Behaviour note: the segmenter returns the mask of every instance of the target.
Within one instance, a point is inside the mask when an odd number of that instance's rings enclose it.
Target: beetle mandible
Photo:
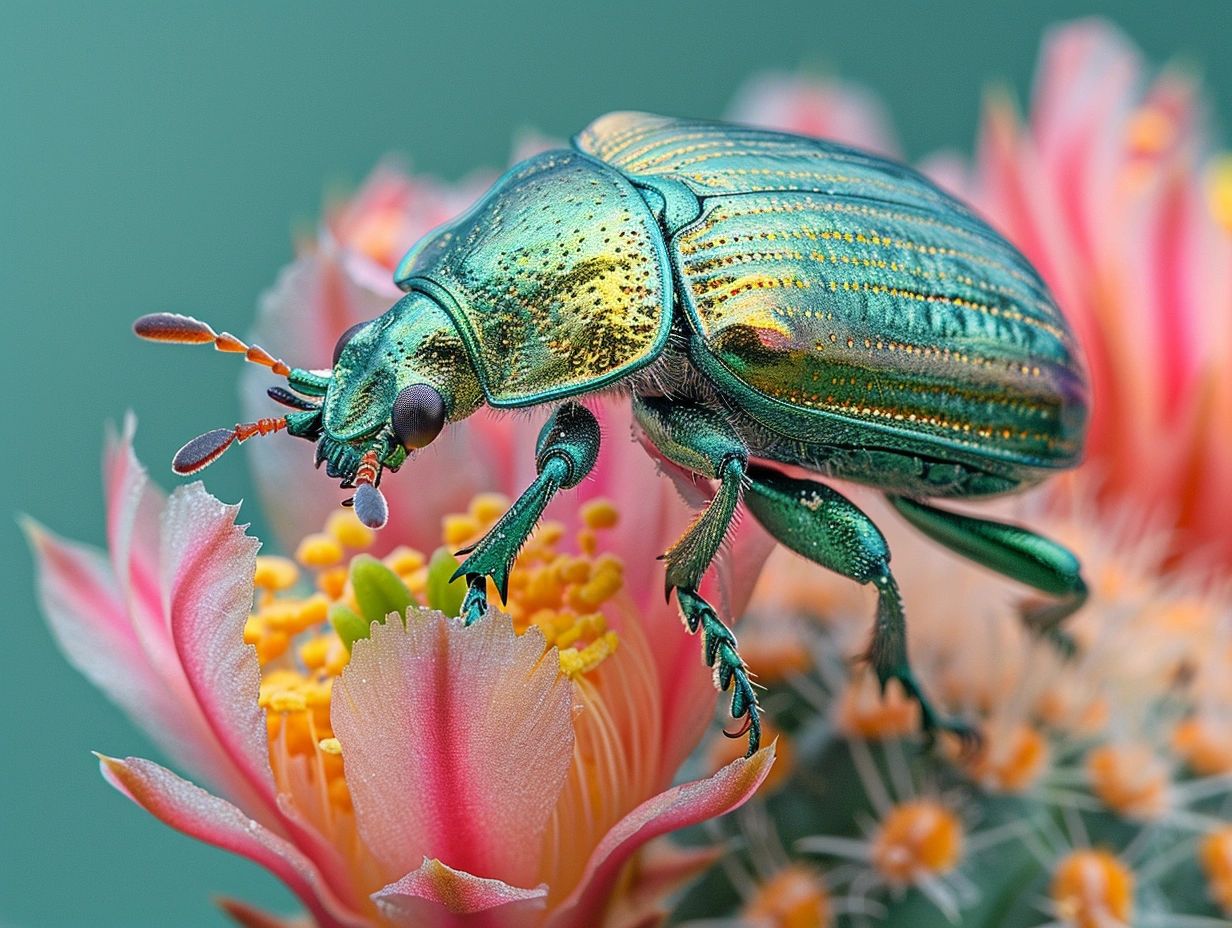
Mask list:
[[[688,630],[703,635],[703,651],[720,691],[732,690],[730,711],[756,751],[761,731],[756,693],[732,632],[698,588],[741,501],[772,536],[804,557],[877,591],[876,621],[866,655],[884,688],[893,678],[920,704],[924,728],[974,735],[967,726],[937,714],[908,663],[903,610],[882,532],[851,501],[822,483],[786,475],[776,463],[878,487],[907,521],[944,546],[1056,599],[1023,612],[1029,627],[1064,644],[1060,624],[1087,596],[1078,563],[1067,550],[1022,528],[933,507],[926,499],[989,497],[1021,489],[1079,461],[1087,418],[1087,386],[1074,338],[1040,277],[1024,257],[968,208],[907,167],[834,143],[734,125],[616,112],[594,121],[566,150],[546,152],[514,166],[467,213],[416,243],[395,272],[405,296],[381,316],[342,334],[329,372],[294,368],[192,318],[160,313],[137,320],[136,334],[157,340],[208,343],[274,369],[290,386],[268,391],[293,412],[204,434],[181,448],[172,465],[182,475],[204,468],[234,442],[280,430],[316,443],[317,461],[350,488],[359,519],[377,528],[388,518],[380,477],[479,407],[554,406],[537,444],[538,477],[483,539],[466,551],[458,573],[469,584],[461,613],[468,624],[486,612],[489,577],[503,598],[512,561],[555,493],[579,484],[601,451],[597,421],[575,398],[613,387],[627,392],[643,435],[667,460],[715,483],[714,497],[665,555],[667,595],[674,590]]]

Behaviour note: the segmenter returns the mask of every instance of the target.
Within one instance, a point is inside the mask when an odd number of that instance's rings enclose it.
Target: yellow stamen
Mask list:
[[[455,547],[465,545],[480,535],[482,528],[481,523],[474,516],[467,514],[454,514],[446,516],[443,520],[443,539],[446,546]]]
[[[401,576],[410,575],[424,566],[426,562],[423,554],[416,550],[403,546],[398,546],[382,560],[390,569]]]
[[[318,589],[330,600],[337,600],[343,595],[348,579],[348,570],[344,565],[320,571],[317,578]]]
[[[904,885],[926,877],[943,875],[954,869],[961,855],[963,829],[956,815],[936,801],[921,799],[903,803],[892,808],[886,815],[873,839],[872,864],[890,883]]]
[[[758,928],[827,928],[832,922],[830,897],[820,874],[804,865],[793,864],[783,869],[757,887],[755,893],[744,905],[742,922]]]
[[[471,502],[468,508],[469,514],[479,522],[482,527],[488,527],[503,515],[510,505],[509,500],[501,494],[486,493],[477,495]]]
[[[314,569],[319,569],[333,567],[339,564],[344,556],[344,551],[340,543],[331,535],[323,533],[317,533],[306,537],[300,543],[296,552],[296,559],[305,566]]]
[[[256,561],[256,569],[254,575],[254,585],[259,588],[274,591],[284,590],[294,585],[298,579],[299,571],[294,562],[287,558],[276,556],[257,556]]]
[[[581,507],[579,513],[582,523],[590,529],[600,530],[612,528],[618,523],[619,517],[618,511],[612,503],[603,499],[597,499],[588,502]]]
[[[336,756],[341,756],[342,752],[342,748],[340,743],[337,738],[332,737],[322,739],[318,742],[318,746],[322,752]]]
[[[362,524],[352,509],[338,509],[330,516],[326,524],[326,532],[345,548],[360,550],[368,548],[375,541],[375,534],[374,530]]]
[[[1109,925],[1131,925],[1134,878],[1129,868],[1108,851],[1082,849],[1071,852],[1063,859],[1055,870],[1050,892],[1054,908],[1065,924],[1078,928],[1105,928]]]

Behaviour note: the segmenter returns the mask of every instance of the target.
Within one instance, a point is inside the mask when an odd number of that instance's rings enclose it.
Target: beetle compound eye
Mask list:
[[[336,366],[344,349],[351,339],[363,328],[367,325],[367,322],[362,322],[354,325],[345,330],[339,338],[334,348],[332,366]]]
[[[396,439],[408,450],[414,450],[430,444],[442,429],[445,421],[445,409],[442,397],[434,388],[425,384],[415,384],[400,391],[394,403],[391,419]]]

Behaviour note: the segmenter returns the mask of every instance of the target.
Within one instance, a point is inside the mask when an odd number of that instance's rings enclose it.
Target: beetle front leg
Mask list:
[[[971,725],[945,718],[936,711],[917,680],[908,659],[905,617],[898,588],[889,566],[890,553],[883,535],[869,517],[839,492],[815,481],[792,478],[770,468],[754,465],[749,470],[749,486],[745,496],[748,508],[777,541],[816,563],[860,583],[873,585],[878,595],[874,629],[866,655],[884,691],[890,680],[898,680],[907,694],[919,704],[923,726],[929,737],[937,730],[950,731],[968,744],[978,737]]]
[[[722,544],[741,496],[748,455],[743,440],[720,414],[696,404],[635,396],[633,404],[635,418],[653,444],[669,460],[703,476],[719,480],[719,488],[706,508],[661,558],[666,562],[666,593],[669,598],[674,588],[684,621],[690,633],[702,632],[704,661],[714,669],[715,683],[720,691],[732,690],[730,711],[732,718],[746,720],[736,737],[748,733],[748,756],[758,750],[761,732],[760,709],[748,669],[738,651],[736,638],[709,602],[698,591],[703,576]]]
[[[487,578],[493,581],[503,602],[506,598],[509,573],[518,552],[529,537],[547,505],[559,490],[573,488],[591,471],[598,457],[600,438],[598,422],[590,411],[576,403],[563,403],[540,431],[536,452],[537,478],[479,541],[456,554],[467,555],[452,578],[466,577],[468,589],[460,613],[469,626],[487,611]]]

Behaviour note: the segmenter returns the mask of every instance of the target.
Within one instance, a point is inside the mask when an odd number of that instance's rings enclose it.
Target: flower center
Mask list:
[[[854,676],[839,698],[836,713],[836,725],[845,735],[872,741],[883,741],[906,737],[919,730],[919,708],[915,701],[908,698],[898,681],[892,681],[883,694],[872,672],[862,672]]]
[[[755,894],[746,904],[743,911],[743,923],[760,928],[826,928],[831,922],[830,901],[829,894],[819,873],[812,869],[801,865],[792,865],[783,869],[757,887]]]
[[[877,870],[892,884],[907,884],[924,877],[942,875],[952,870],[957,864],[961,851],[963,832],[961,824],[955,814],[935,801],[921,799],[902,803],[892,808],[884,817],[872,843],[872,861]]]
[[[1129,924],[1131,919],[1134,878],[1129,868],[1108,851],[1083,849],[1071,852],[1060,863],[1055,872],[1050,892],[1057,913],[1064,923],[1075,928],[1103,928],[1110,924]]]
[[[506,498],[487,493],[474,498],[466,512],[443,519],[442,546],[431,557],[403,546],[378,560],[362,552],[373,544],[376,536],[347,509],[333,513],[322,532],[309,535],[298,545],[294,559],[265,556],[256,559],[254,609],[245,626],[244,639],[256,648],[261,668],[260,705],[265,709],[272,767],[279,790],[309,799],[305,812],[337,845],[356,840],[340,747],[329,720],[333,683],[349,662],[351,642],[366,635],[370,622],[418,603],[456,615],[464,590],[463,581],[448,582],[458,563],[450,552],[479,538],[508,507]],[[520,634],[533,625],[544,632],[548,649],[557,648],[561,673],[577,680],[594,671],[620,644],[616,632],[608,628],[602,608],[623,586],[623,564],[613,554],[598,554],[597,532],[615,525],[619,514],[612,504],[597,499],[580,508],[582,527],[573,540],[579,554],[561,551],[566,532],[562,524],[546,521],[518,554],[505,607]],[[312,592],[305,592],[305,572],[311,580]]]
[[[1026,725],[1017,725],[1003,737],[986,731],[987,739],[981,749],[967,764],[973,778],[987,789],[1005,792],[1022,792],[1032,787],[1046,770],[1049,759],[1049,744],[1036,728]]]
[[[1171,795],[1171,781],[1167,765],[1148,747],[1136,744],[1109,745],[1092,749],[1087,756],[1086,767],[1092,790],[1108,808],[1127,817],[1141,820],[1157,819],[1169,810]]]
[[[1178,724],[1173,733],[1172,742],[1174,750],[1199,776],[1216,776],[1232,774],[1232,727],[1221,723],[1221,719],[1199,714],[1184,720]]]

